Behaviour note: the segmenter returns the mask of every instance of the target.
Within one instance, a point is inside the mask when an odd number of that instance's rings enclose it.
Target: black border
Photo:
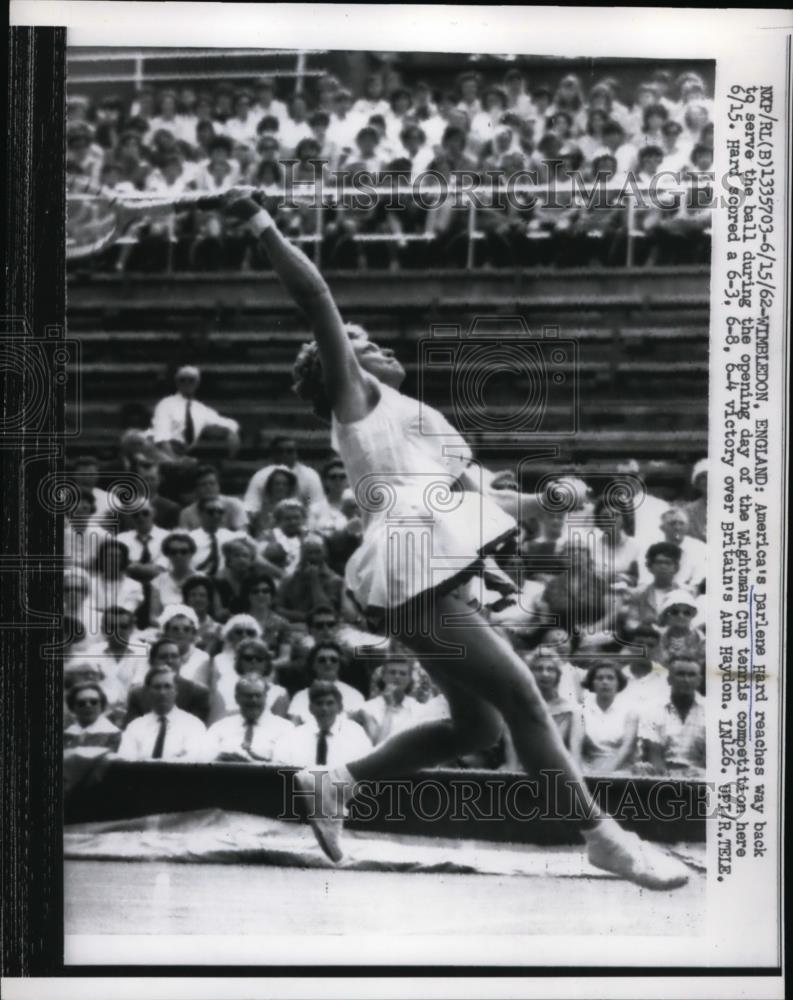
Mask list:
[[[124,977],[307,977],[491,977],[635,977],[780,976],[781,968],[708,967],[388,966],[63,966],[63,893],[59,662],[40,657],[41,647],[56,640],[57,626],[30,622],[27,606],[61,607],[59,574],[45,572],[47,558],[29,559],[15,568],[17,586],[9,586],[10,575],[1,574],[0,613],[0,631],[0,702],[4,717],[0,733],[3,762],[0,870],[2,888],[2,937],[0,966],[3,976]],[[5,266],[3,316],[26,319],[32,338],[45,338],[53,327],[65,328],[64,214],[65,28],[13,28],[10,32],[8,86],[10,115],[9,129],[0,136],[2,161],[6,165],[5,210],[0,238]],[[37,432],[12,443],[0,441],[0,481],[6,503],[0,525],[5,556],[60,552],[60,518],[45,510],[37,494],[41,472],[35,482],[18,473],[35,453],[47,457],[50,473],[62,471],[62,449],[52,446],[63,426],[63,388],[52,385],[52,405]],[[0,369],[0,389],[5,413],[25,404],[24,387]]]

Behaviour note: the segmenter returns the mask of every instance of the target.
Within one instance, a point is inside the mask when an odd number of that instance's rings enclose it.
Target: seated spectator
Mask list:
[[[325,496],[321,480],[317,472],[300,461],[294,437],[282,436],[274,439],[272,446],[272,463],[256,472],[248,484],[243,503],[251,517],[263,508],[264,488],[274,467],[285,467],[293,473],[297,480],[297,495],[307,510],[315,502],[321,502]]]
[[[577,76],[573,74],[567,74],[560,82],[553,96],[553,104],[546,112],[546,119],[552,119],[554,114],[563,111],[569,114],[572,120],[572,135],[576,136],[582,133],[586,126],[586,111],[582,86]]]
[[[155,444],[173,459],[179,459],[191,451],[204,435],[210,433],[215,437],[223,433],[229,452],[235,451],[239,444],[238,434],[239,426],[235,420],[221,416],[218,412],[195,398],[201,376],[198,367],[186,364],[177,370],[175,380],[177,392],[160,400],[155,407],[152,422],[152,432]]]
[[[211,757],[219,761],[234,762],[260,762],[273,760],[275,745],[294,728],[288,721],[266,710],[268,684],[264,678],[254,673],[249,673],[239,678],[235,684],[234,695],[239,711],[220,719],[210,726],[208,733]]]
[[[682,138],[683,126],[677,120],[667,120],[661,128],[662,146],[664,157],[661,167],[662,171],[667,171],[673,174],[681,173],[688,162],[692,146],[688,140]]]
[[[244,89],[237,92],[234,98],[234,113],[224,124],[224,133],[236,143],[253,144],[256,138],[256,129],[259,119],[252,109],[253,99],[252,94]]]
[[[557,686],[559,696],[562,700],[580,704],[584,698],[582,683],[581,670],[573,665],[570,658],[572,654],[572,640],[570,635],[566,630],[559,628],[550,628],[543,634],[540,644],[535,651],[547,656],[549,655],[557,660],[560,674],[559,682]]]
[[[193,563],[198,571],[214,578],[224,567],[223,545],[236,538],[245,537],[242,532],[222,527],[222,523],[226,515],[226,508],[221,498],[206,496],[199,500],[197,506],[201,526],[189,533],[196,546]]]
[[[136,524],[132,515],[141,503],[147,503],[152,507],[154,524],[158,527],[171,531],[176,528],[180,509],[177,503],[159,495],[161,480],[160,468],[157,461],[138,460],[135,471],[142,481],[142,486],[127,504],[119,504],[126,509],[121,516],[121,526],[123,530],[136,530]]]
[[[98,526],[109,528],[113,525],[114,509],[107,491],[98,487],[99,475],[99,462],[94,456],[84,455],[75,459],[73,469],[75,482],[81,494],[86,493],[92,495],[94,502],[93,519]]]
[[[99,685],[84,682],[73,685],[66,695],[66,703],[75,720],[64,729],[63,744],[64,751],[85,747],[100,748],[114,752],[118,750],[121,739],[121,730],[106,717],[107,703],[106,695]]]
[[[233,673],[216,658],[213,664],[211,687],[211,698],[210,721],[213,722],[235,712],[234,692],[236,683],[239,678],[251,674],[259,675],[266,683],[265,710],[282,717],[287,717],[289,700],[286,690],[274,681],[273,660],[269,650],[265,643],[259,638],[248,637],[240,640],[234,651]]]
[[[210,675],[210,657],[206,651],[196,646],[199,627],[198,617],[193,609],[184,604],[168,605],[160,617],[158,623],[163,636],[176,643],[180,653],[180,662],[179,673],[182,678],[208,688]]]
[[[255,118],[260,121],[264,116],[273,116],[279,120],[285,120],[287,113],[286,105],[276,98],[275,81],[270,77],[262,75],[257,82],[254,89],[256,99],[251,110]]]
[[[280,134],[283,149],[295,151],[302,140],[309,138],[313,139],[311,128],[308,122],[308,105],[302,94],[294,93],[288,103],[288,115],[281,121]]]
[[[219,608],[213,580],[206,575],[194,574],[186,580],[182,588],[182,602],[195,612],[198,622],[196,641],[196,648],[212,656],[222,648],[222,641],[221,637],[222,627],[216,617]]]
[[[139,628],[144,629],[148,627],[151,621],[152,595],[152,585],[155,579],[168,570],[168,561],[162,551],[162,546],[169,533],[153,523],[154,513],[152,505],[148,502],[144,502],[130,516],[135,527],[131,530],[120,532],[116,538],[126,546],[130,560],[127,570],[127,575],[141,584],[143,591],[143,600],[137,611],[137,623]]]
[[[146,645],[139,640],[133,641],[134,617],[130,611],[122,607],[109,607],[103,613],[101,626],[102,640],[93,645],[86,655],[101,671],[103,679],[102,684],[108,703],[102,712],[109,710],[111,719],[121,725],[125,717],[127,697],[130,687],[144,675],[148,666],[148,651]]]
[[[323,681],[314,681],[308,692],[309,708],[312,719],[301,726],[296,726],[281,739],[275,749],[275,757],[278,762],[295,767],[316,766],[338,767],[363,756],[371,750],[371,743],[362,727],[342,712],[342,695],[334,684]]]
[[[276,505],[273,512],[274,528],[259,535],[259,551],[264,559],[278,567],[284,577],[288,577],[300,560],[305,528],[305,516],[303,504],[296,498],[280,500]]]
[[[261,630],[261,637],[270,650],[273,657],[273,665],[276,672],[283,668],[288,668],[291,658],[292,642],[289,621],[272,610],[276,594],[276,586],[271,576],[262,570],[251,574],[243,586],[241,602],[244,611],[256,620]]]
[[[668,693],[668,668],[657,661],[661,635],[660,628],[651,624],[646,624],[638,627],[629,634],[630,646],[623,646],[621,653],[622,674],[628,684],[620,696],[624,704],[630,704],[639,716],[647,709],[662,704],[665,700]],[[641,647],[641,654],[636,654],[635,647]]]
[[[321,473],[322,482],[325,495],[323,501],[312,503],[307,513],[307,531],[318,533],[324,537],[346,526],[347,520],[341,509],[343,496],[348,486],[347,475],[342,461],[336,457],[324,464]]]
[[[608,502],[607,495],[602,495],[595,505],[595,514],[596,522],[603,532],[601,553],[605,561],[607,578],[614,583],[620,583],[632,587],[638,586],[639,570],[644,554],[639,543],[634,536],[635,526],[635,517],[633,511],[619,508]]]
[[[216,122],[214,130],[218,133],[208,146],[208,159],[198,165],[195,175],[195,184],[198,190],[214,193],[225,191],[239,183],[240,173],[238,164],[232,159],[233,147],[233,140],[221,132],[220,128]]]
[[[126,546],[115,538],[107,537],[101,542],[91,566],[91,590],[90,601],[95,612],[100,613],[110,606],[124,607],[134,614],[143,601],[144,595],[142,585],[125,574],[129,561],[129,554]]]
[[[275,508],[282,500],[291,499],[297,499],[297,479],[292,470],[284,466],[275,468],[271,466],[265,482],[263,483],[259,508],[255,510],[248,509],[252,532],[256,538],[271,530],[275,527]]]
[[[69,567],[64,570],[63,585],[63,613],[64,625],[69,624],[70,630],[65,635],[73,652],[83,650],[94,638],[88,639],[88,619],[90,612],[90,577],[84,569]]]
[[[388,113],[390,105],[384,96],[384,92],[382,74],[374,73],[367,77],[365,84],[364,96],[356,100],[352,108],[353,113],[367,120],[372,115],[379,114],[384,115]]]
[[[691,478],[692,489],[697,493],[696,499],[680,506],[688,520],[687,531],[689,535],[703,543],[707,542],[707,504],[708,482],[708,459],[704,458],[697,462],[692,469]]]
[[[83,569],[91,563],[98,549],[104,540],[111,537],[108,531],[99,524],[96,517],[96,502],[92,493],[85,491],[78,496],[73,513],[66,513],[64,520],[64,561],[75,568]]]
[[[412,727],[422,720],[422,705],[411,695],[412,685],[412,663],[407,657],[388,661],[383,667],[381,693],[368,700],[356,714],[373,744],[377,745],[393,734]]]
[[[478,73],[469,71],[462,74],[458,77],[457,84],[459,93],[458,108],[466,112],[470,120],[483,109],[479,97],[481,79]]]
[[[705,583],[707,572],[707,547],[702,541],[688,533],[689,527],[689,517],[681,507],[672,507],[663,514],[661,520],[661,530],[666,541],[679,547],[681,551],[680,567],[676,577],[676,583],[680,586],[694,591]]]
[[[580,761],[583,733],[582,710],[579,702],[563,699],[559,693],[559,684],[561,676],[560,664],[558,658],[540,649],[527,661],[542,696],[566,746],[575,761]]]
[[[179,528],[191,531],[201,527],[201,520],[198,508],[199,502],[204,499],[214,499],[220,501],[226,510],[220,527],[235,531],[247,530],[248,518],[244,506],[239,499],[222,494],[217,470],[214,466],[203,464],[196,468],[193,480],[196,500],[181,511],[179,518]]]
[[[699,611],[695,601],[687,590],[671,590],[665,597],[660,609],[659,622],[662,632],[657,654],[659,662],[668,666],[674,658],[683,657],[704,666],[706,647],[704,634],[697,628],[693,627],[693,622]]]
[[[175,703],[179,709],[188,713],[205,723],[209,715],[209,692],[203,685],[197,684],[180,676],[181,656],[178,645],[171,638],[160,638],[153,643],[149,651],[149,669],[144,676],[142,684],[132,685],[128,696],[127,711],[127,723],[146,714],[152,707],[152,693],[147,682],[153,670],[166,670],[174,675]]]
[[[651,582],[645,586],[640,587],[631,594],[625,614],[625,626],[628,631],[644,625],[655,625],[659,620],[661,607],[667,595],[678,588],[676,581],[682,554],[679,546],[668,542],[659,542],[650,546],[647,551],[645,563],[647,570],[651,577]]]
[[[331,106],[331,120],[327,132],[327,138],[339,151],[340,156],[349,155],[353,150],[355,137],[361,126],[362,119],[352,112],[353,99],[351,93],[345,89],[337,89],[329,99]]]
[[[338,679],[344,660],[344,655],[339,645],[334,642],[319,642],[309,652],[306,663],[306,671],[312,683],[316,680],[324,681],[334,684],[341,694],[343,711],[348,714],[355,713],[364,706],[365,699],[357,689]],[[288,715],[295,723],[299,724],[309,721],[309,687],[297,691],[289,705]]]
[[[193,141],[194,137],[191,133],[190,123],[185,121],[178,111],[177,98],[176,92],[172,90],[165,90],[159,96],[159,114],[149,119],[149,129],[144,139],[145,145],[151,145],[157,132],[166,131],[175,138],[189,144]]]
[[[157,621],[165,607],[182,602],[182,586],[196,571],[193,565],[197,544],[188,532],[174,531],[167,535],[161,546],[162,554],[168,562],[168,569],[151,580],[151,614],[150,619],[152,623]]]
[[[596,660],[588,670],[584,686],[591,693],[584,701],[583,718],[582,762],[585,772],[606,775],[613,774],[627,768],[632,762],[636,746],[638,719],[632,707],[621,700],[620,693],[627,685],[619,667],[611,660]]]
[[[131,721],[123,733],[119,750],[120,758],[130,760],[161,759],[198,763],[211,759],[205,724],[194,715],[177,707],[177,694],[178,676],[173,670],[154,665],[145,676],[146,701],[152,708]]]
[[[514,68],[507,71],[504,76],[504,88],[507,98],[507,108],[525,121],[534,121],[536,117],[536,110],[529,94],[526,89],[526,78],[524,72],[518,68]]]
[[[344,582],[342,578],[331,570],[327,563],[325,545],[321,536],[316,534],[307,534],[303,540],[299,558],[293,570],[281,582],[278,588],[276,604],[279,611],[289,622],[304,622],[311,609],[321,604],[330,606],[340,614]]]
[[[241,536],[225,542],[221,549],[224,561],[223,567],[216,575],[214,579],[217,595],[225,617],[241,613],[244,609],[243,589],[248,578],[256,563],[256,547],[251,539]]]
[[[223,676],[235,683],[235,675],[236,649],[241,641],[246,638],[261,638],[261,628],[251,615],[243,613],[237,613],[227,620],[222,628],[221,634],[222,648],[212,659],[212,677]]]
[[[703,778],[706,760],[706,737],[705,700],[698,690],[702,680],[702,668],[700,664],[684,658],[674,658],[669,663],[668,681],[669,685],[668,697],[665,701],[644,712],[640,718],[640,733],[645,759],[636,766],[643,773],[680,775]]]
[[[616,174],[618,178],[622,178],[632,171],[636,162],[637,150],[635,146],[626,140],[625,131],[618,122],[611,120],[605,124],[602,134],[604,146],[593,155],[611,154],[615,159],[617,164]]]
[[[419,176],[427,171],[433,156],[432,148],[428,142],[425,130],[416,123],[408,123],[402,129],[399,136],[401,145],[398,155],[400,159],[406,159],[410,165],[410,180],[413,181]],[[392,163],[390,169],[394,168]]]

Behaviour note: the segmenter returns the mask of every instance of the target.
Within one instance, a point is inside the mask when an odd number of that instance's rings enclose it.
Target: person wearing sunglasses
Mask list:
[[[151,583],[151,602],[150,609],[151,623],[155,625],[165,606],[182,603],[182,588],[187,579],[196,572],[192,565],[196,550],[196,543],[188,532],[177,531],[169,533],[161,545],[161,552],[170,565],[168,569],[153,579]]]
[[[317,643],[309,652],[306,663],[307,672],[312,681],[317,680],[331,682],[341,694],[343,711],[349,715],[364,707],[365,699],[363,694],[351,685],[339,680],[339,674],[345,662],[343,651],[337,643],[326,641]],[[293,697],[289,705],[289,717],[297,724],[308,722],[311,716],[309,700],[310,687],[298,691]]]
[[[184,678],[207,688],[209,687],[211,670],[209,653],[197,647],[196,643],[199,632],[199,621],[194,609],[184,604],[169,605],[160,617],[159,624],[162,635],[176,643],[180,652],[180,675]]]
[[[275,672],[288,667],[292,651],[292,642],[289,622],[272,609],[276,594],[276,587],[271,575],[262,571],[254,571],[244,583],[242,591],[242,603],[244,610],[254,618],[260,626],[262,639],[268,646],[274,658],[273,665]]]
[[[213,723],[237,712],[236,685],[240,678],[253,674],[262,678],[266,684],[264,710],[284,718],[287,716],[289,700],[286,690],[274,682],[273,659],[270,650],[264,641],[259,637],[248,636],[239,641],[234,652],[234,673],[213,674],[211,696],[210,722]]]
[[[683,657],[704,666],[705,660],[705,636],[699,629],[693,626],[698,611],[696,603],[689,592],[682,589],[670,591],[662,603],[659,616],[659,623],[662,633],[658,648],[657,657],[658,662],[668,666],[673,659]]]
[[[196,546],[196,551],[193,562],[197,570],[213,578],[224,568],[223,545],[236,537],[244,537],[244,533],[223,527],[226,516],[226,507],[221,497],[206,496],[198,501],[197,509],[201,526],[189,533]]]
[[[64,752],[84,747],[101,748],[113,752],[117,751],[121,740],[121,730],[103,715],[107,708],[107,698],[100,685],[90,682],[83,682],[75,685],[67,692],[66,703],[75,720],[65,728],[63,742]]]

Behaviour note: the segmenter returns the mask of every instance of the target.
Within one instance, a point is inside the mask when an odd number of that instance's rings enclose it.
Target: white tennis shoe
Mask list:
[[[306,807],[306,815],[319,845],[328,858],[335,863],[339,863],[344,857],[340,844],[343,827],[343,817],[344,811],[339,792],[334,785],[327,770],[317,769],[303,769],[294,776],[295,787],[299,792]]]
[[[687,867],[656,846],[640,839],[637,835],[619,829],[589,838],[587,855],[589,862],[596,867],[630,881],[647,889],[663,891],[678,888],[687,883],[689,876]]]

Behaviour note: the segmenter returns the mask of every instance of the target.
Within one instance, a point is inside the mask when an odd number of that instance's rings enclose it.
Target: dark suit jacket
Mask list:
[[[194,715],[206,724],[209,715],[210,705],[209,691],[203,686],[177,676],[176,685],[176,706],[181,709]],[[136,685],[131,688],[128,694],[127,707],[127,723],[147,713],[151,708],[149,693],[146,687],[142,685]]]

